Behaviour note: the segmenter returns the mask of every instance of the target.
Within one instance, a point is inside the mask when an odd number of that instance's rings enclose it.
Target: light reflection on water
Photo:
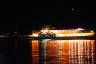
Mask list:
[[[95,40],[51,40],[53,41],[49,40],[50,41],[46,40],[33,40],[32,43],[32,64],[95,64]]]

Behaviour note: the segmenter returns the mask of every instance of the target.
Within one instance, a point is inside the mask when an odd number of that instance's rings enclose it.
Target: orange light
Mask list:
[[[75,33],[71,34],[56,34],[56,37],[66,37],[79,36],[93,36],[95,34],[93,33]]]

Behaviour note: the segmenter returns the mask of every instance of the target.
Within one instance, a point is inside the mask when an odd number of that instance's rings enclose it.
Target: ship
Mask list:
[[[39,32],[35,32],[31,34],[33,35],[30,36],[35,37],[40,37],[44,38],[49,37],[74,37],[87,36],[94,36],[95,32],[91,30],[90,31],[88,30],[82,29],[84,28],[71,29],[61,29],[63,30],[57,29],[52,29],[48,27],[46,28],[42,28],[44,29],[39,30]]]

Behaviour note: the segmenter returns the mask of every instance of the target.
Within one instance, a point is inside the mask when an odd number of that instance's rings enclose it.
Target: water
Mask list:
[[[23,40],[25,39],[19,39],[15,38],[17,39],[11,38],[0,38],[0,64],[32,64],[32,60],[30,59],[32,59],[31,55],[32,57],[31,52],[32,52],[31,49],[31,44],[30,40],[25,40],[27,39]]]
[[[55,40],[49,39],[35,40],[25,39],[21,39],[17,38],[19,39],[5,38],[7,39],[0,39],[0,61],[2,61],[6,64],[95,64],[95,56],[96,58],[95,52],[96,40]],[[2,62],[0,62],[0,64],[2,64]]]
[[[32,40],[32,64],[95,64],[95,40],[55,40],[46,39],[42,40]]]

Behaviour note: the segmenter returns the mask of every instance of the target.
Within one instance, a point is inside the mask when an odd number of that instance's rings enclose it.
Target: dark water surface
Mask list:
[[[32,54],[30,53],[32,53],[31,49],[32,51],[31,46],[31,41],[29,40],[20,39],[14,38],[1,38],[0,41],[0,64],[32,64],[32,56],[31,58]]]

